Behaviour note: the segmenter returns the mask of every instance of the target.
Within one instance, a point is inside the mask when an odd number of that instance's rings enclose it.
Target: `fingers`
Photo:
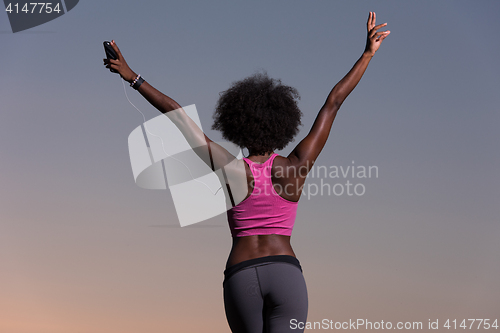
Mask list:
[[[387,25],[387,21],[386,23],[383,23],[375,26],[371,29],[369,30],[368,35],[371,39],[374,36],[378,29],[379,29]]]
[[[113,69],[118,71],[120,67],[114,64],[107,64],[104,66],[108,69]]]
[[[387,25],[387,23],[384,23],[376,26],[376,13],[374,12],[369,12],[369,18],[368,16],[367,26],[369,31],[373,29],[377,30],[384,26],[385,25]]]
[[[104,64],[109,64],[109,63],[113,64],[117,64],[117,65],[121,62],[118,60],[116,60],[104,58],[104,60],[103,58]]]
[[[374,28],[369,31],[369,36],[370,38],[374,36],[377,32],[377,30],[386,25],[387,25],[387,23],[383,23],[383,24],[378,25],[374,27]]]
[[[109,69],[119,70],[120,66],[120,61],[118,60],[109,59],[105,58],[104,60],[103,58],[103,66],[104,64],[106,68]]]
[[[121,53],[119,49],[114,40],[112,40],[111,43],[110,43],[117,55],[120,60],[122,57]]]
[[[390,31],[386,31],[382,32],[379,32],[374,36],[377,41],[381,41],[387,37],[390,33]]]
[[[369,21],[369,29],[371,30],[375,24],[376,20],[376,16],[375,12],[370,12]]]
[[[390,33],[390,31],[386,31],[382,36],[377,39],[381,41],[384,40]]]

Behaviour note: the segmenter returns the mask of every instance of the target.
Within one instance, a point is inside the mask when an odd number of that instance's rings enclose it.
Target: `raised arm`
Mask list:
[[[197,154],[211,169],[216,170],[226,165],[236,158],[225,149],[208,138],[191,118],[185,112],[177,102],[156,89],[145,80],[138,88],[139,93],[152,105],[161,112],[165,114],[179,129],[193,149]],[[117,55],[118,60],[104,59],[104,63],[106,67],[117,71],[124,80],[130,83],[137,77],[136,73],[130,69],[119,49],[113,40],[111,44]]]
[[[335,85],[329,94],[324,104],[320,110],[309,133],[295,148],[288,157],[292,166],[301,167],[299,170],[306,168],[308,173],[311,168],[324,146],[328,138],[333,122],[340,107],[347,97],[357,85],[364,73],[370,61],[382,42],[390,33],[390,31],[377,32],[377,30],[386,25],[387,23],[375,25],[376,18],[374,12],[370,12],[367,23],[367,40],[364,52],[344,78]],[[301,176],[307,176],[302,171]]]

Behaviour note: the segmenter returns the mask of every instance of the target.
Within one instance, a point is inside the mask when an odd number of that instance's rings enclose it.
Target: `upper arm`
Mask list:
[[[210,164],[207,163],[212,170],[216,170],[221,169],[229,164],[237,158],[226,149],[220,145],[216,143],[211,140],[205,135],[205,139],[207,144],[209,158],[210,160]]]
[[[308,135],[301,141],[289,155],[288,158],[293,166],[301,168],[299,170],[305,167],[308,173],[309,172],[324,146],[328,138],[333,122],[340,107],[340,104],[336,103],[329,105],[326,102],[319,112]]]
[[[186,113],[182,108],[181,108],[165,113],[165,114],[178,128],[195,153],[214,171],[223,167],[236,158],[236,157],[220,145],[214,142],[207,137],[200,128]]]
[[[167,116],[176,126],[181,132],[195,153],[214,171],[226,165],[236,158],[232,155],[226,149],[210,140],[203,132],[199,126],[188,116],[184,110],[176,101],[160,92],[145,81],[139,88],[139,92],[156,108]]]

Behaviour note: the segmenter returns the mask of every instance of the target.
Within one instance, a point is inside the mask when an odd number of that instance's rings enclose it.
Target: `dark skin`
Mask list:
[[[277,156],[274,161],[271,170],[273,186],[278,194],[289,201],[297,202],[300,198],[307,174],[311,169],[327,141],[334,120],[343,102],[359,82],[372,58],[384,39],[389,35],[390,31],[376,32],[388,23],[375,25],[376,17],[375,12],[370,12],[367,23],[367,39],[364,52],[344,78],[333,87],[317,116],[309,133],[295,148],[287,157]],[[271,234],[273,235],[258,235],[233,238],[232,248],[226,266],[227,267],[243,261],[255,258],[274,255],[295,255],[290,243],[290,236]],[[165,113],[182,108],[179,104],[153,87],[146,80],[138,89],[140,94],[162,113]],[[235,158],[230,153],[203,134],[205,140],[211,151],[195,151],[210,167],[212,162],[216,170],[226,165]],[[117,70],[123,79],[130,83],[138,76],[130,69],[116,44],[113,40],[111,44],[118,56],[118,60],[110,60],[104,59],[104,65],[108,68]],[[253,162],[264,163],[273,154],[273,150],[259,156],[250,150],[248,158]],[[248,186],[248,198],[252,192],[253,176],[248,165],[245,163]],[[217,155],[216,159],[210,158],[208,154]]]

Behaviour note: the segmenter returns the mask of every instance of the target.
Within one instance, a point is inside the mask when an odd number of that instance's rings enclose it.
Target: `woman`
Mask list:
[[[367,24],[368,35],[364,52],[346,76],[334,86],[317,116],[309,133],[287,157],[276,155],[273,150],[284,148],[291,141],[298,131],[301,113],[297,106],[296,100],[299,96],[296,90],[268,77],[264,74],[257,74],[236,83],[221,95],[216,108],[214,129],[221,130],[224,138],[249,151],[249,156],[239,161],[226,150],[206,137],[197,126],[174,100],[158,91],[130,69],[114,41],[110,43],[118,56],[117,60],[103,60],[107,68],[115,70],[155,107],[170,118],[178,127],[193,147],[203,147],[195,151],[213,170],[223,170],[224,178],[233,207],[227,212],[233,243],[224,274],[224,302],[227,319],[232,332],[292,332],[303,331],[298,323],[306,321],[308,305],[307,291],[300,264],[291,246],[290,241],[298,203],[307,174],[324,146],[339,108],[360,80],[371,59],[390,31],[376,32],[385,24],[375,25],[376,15],[370,11]]]

